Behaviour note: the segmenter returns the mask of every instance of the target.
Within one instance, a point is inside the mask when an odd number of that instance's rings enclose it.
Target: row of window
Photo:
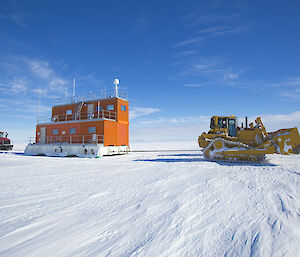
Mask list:
[[[88,127],[88,133],[91,134],[95,134],[96,132],[96,127]],[[76,134],[76,128],[70,128],[69,130],[69,134]],[[52,135],[58,135],[59,131],[58,129],[53,129],[52,131]],[[65,134],[65,131],[62,131],[62,134]]]
[[[106,108],[107,110],[112,111],[114,110],[114,105],[107,105]],[[68,109],[70,110],[66,110],[66,115],[72,115],[72,109]],[[97,105],[96,111],[99,112],[97,111],[102,111],[103,109],[103,107],[101,106],[99,106],[99,109]],[[122,105],[121,106],[121,111],[126,111],[126,106]]]

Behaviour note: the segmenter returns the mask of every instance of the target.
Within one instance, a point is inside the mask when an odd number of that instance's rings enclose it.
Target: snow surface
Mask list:
[[[34,157],[5,153],[0,155],[0,256],[198,256],[300,256],[300,155],[269,155],[265,164],[259,165],[206,162],[200,152],[171,152],[136,152],[123,156],[104,157],[99,159]]]

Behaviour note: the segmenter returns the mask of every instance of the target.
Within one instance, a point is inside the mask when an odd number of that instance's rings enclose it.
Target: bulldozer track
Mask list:
[[[239,142],[232,141],[221,138],[216,138],[212,140],[211,141],[207,147],[202,150],[205,155],[206,153],[206,151],[210,149],[215,141],[221,141],[225,143],[226,144],[228,144],[234,146],[239,146],[244,147],[248,149],[250,148],[250,146],[246,144]]]
[[[238,157],[232,157],[228,158],[223,156],[222,158],[211,158],[207,157],[207,151],[211,149],[215,141],[220,141],[224,142],[224,145],[228,145],[240,147],[244,147],[244,148],[249,149],[251,148],[249,145],[239,142],[232,141],[221,138],[216,138],[212,140],[211,141],[207,147],[202,150],[203,152],[204,158],[210,161],[219,162],[239,163],[261,163],[265,160],[265,156],[261,156],[256,161],[252,159],[247,160],[243,160],[233,159],[234,158],[240,158]],[[217,151],[219,152],[223,151],[221,150],[222,151]]]

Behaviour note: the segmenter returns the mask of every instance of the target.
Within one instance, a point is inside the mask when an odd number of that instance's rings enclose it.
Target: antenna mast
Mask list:
[[[41,87],[39,90],[38,103],[38,120],[40,117],[40,106],[41,92]]]
[[[75,77],[73,80],[73,99],[75,96]]]

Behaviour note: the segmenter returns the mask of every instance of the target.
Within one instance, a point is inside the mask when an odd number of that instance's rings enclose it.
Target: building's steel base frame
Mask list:
[[[58,143],[46,144],[36,143],[34,144],[28,144],[24,152],[24,155],[35,156],[41,156],[64,157],[83,157],[88,158],[95,157],[100,157],[108,155],[127,154],[129,151],[129,146],[105,146],[102,144],[83,144],[79,143],[79,144],[73,143],[75,144],[63,143]]]

